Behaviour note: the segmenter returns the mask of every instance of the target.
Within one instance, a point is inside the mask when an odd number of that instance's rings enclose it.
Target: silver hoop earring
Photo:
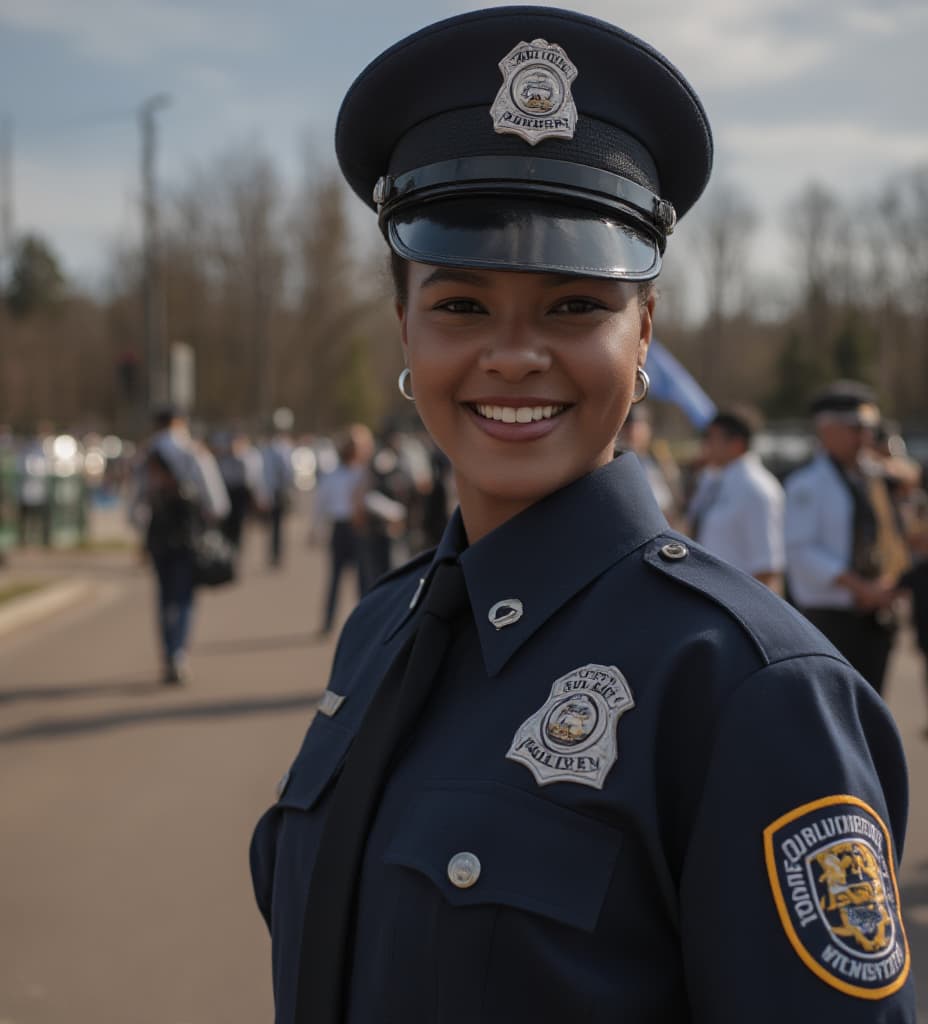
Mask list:
[[[408,401],[415,402],[415,397],[410,388],[407,392],[407,385],[411,385],[411,371],[406,366],[399,375],[397,382],[398,389],[402,396]]]
[[[646,398],[649,392],[650,386],[650,378],[644,369],[639,366],[636,371],[636,387],[632,397],[632,404],[638,404]],[[640,392],[637,388],[640,383]]]

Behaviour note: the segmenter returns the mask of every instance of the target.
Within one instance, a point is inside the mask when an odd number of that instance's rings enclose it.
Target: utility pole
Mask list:
[[[141,413],[146,416],[157,406],[165,403],[168,398],[164,303],[161,284],[160,242],[158,220],[158,202],[155,170],[157,147],[157,136],[155,114],[170,104],[170,98],[162,93],[147,99],[140,107],[138,112],[141,137],[142,210],[143,216],[143,274],[142,283],[144,374],[144,386],[143,391],[145,406]]]
[[[0,116],[0,288],[8,283],[8,277],[12,270],[13,263],[14,229],[13,202],[13,120],[10,115]]]

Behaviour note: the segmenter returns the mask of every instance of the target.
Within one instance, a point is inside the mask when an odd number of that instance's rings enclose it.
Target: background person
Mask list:
[[[394,550],[396,543],[403,535],[407,527],[410,509],[416,493],[412,478],[403,460],[399,435],[392,430],[377,446],[369,460],[364,480],[356,494],[355,519],[359,541],[359,553],[362,593],[366,592],[394,567]]]
[[[897,595],[897,581],[905,566],[897,557],[903,549],[893,517],[880,512],[890,506],[884,479],[863,456],[872,433],[880,421],[873,390],[856,381],[838,381],[819,393],[810,406],[819,451],[812,462],[787,477],[785,524],[788,587],[794,603],[880,693],[896,626],[893,603]]]
[[[679,526],[682,488],[680,470],[665,443],[655,446],[649,411],[641,406],[632,406],[618,436],[617,447],[634,452],[645,472],[654,497],[661,510],[671,524]]]
[[[347,430],[337,444],[339,464],[333,471],[322,476],[318,484],[315,497],[314,515],[329,528],[330,567],[326,593],[324,619],[320,631],[320,635],[326,635],[331,631],[334,621],[340,580],[347,569],[354,568],[357,578],[358,598],[362,594],[359,560],[359,540],[355,522],[355,511],[360,492],[364,486],[369,463],[373,452],[373,440],[370,430],[362,424],[355,424]]]
[[[187,656],[195,593],[194,552],[195,534],[206,524],[218,524],[229,513],[230,503],[219,469],[209,451],[191,438],[186,418],[175,407],[166,407],[156,414],[154,424],[156,429],[143,455],[140,480],[130,508],[131,519],[144,535],[144,546],[156,576],[159,641],[163,665],[162,678],[166,684],[177,684],[189,680]]]
[[[258,449],[253,446],[245,433],[240,430],[219,432],[213,439],[213,451],[229,497],[229,511],[222,521],[220,529],[238,553],[241,549],[244,524],[249,513],[258,508],[266,507],[270,504],[264,491],[264,470],[262,457]]]
[[[283,560],[283,524],[290,503],[294,482],[294,474],[292,462],[293,444],[290,434],[293,418],[289,409],[277,409],[274,415],[274,433],[260,448],[263,464],[263,485],[261,489],[264,500],[268,526],[268,565],[272,568],[280,568]]]
[[[783,527],[784,491],[776,477],[765,468],[757,455],[750,450],[752,439],[760,425],[759,413],[744,405],[717,412],[705,429],[703,446],[706,467],[699,481],[689,509],[692,534],[697,541],[718,557],[760,580],[777,593],[782,593],[785,557]]]

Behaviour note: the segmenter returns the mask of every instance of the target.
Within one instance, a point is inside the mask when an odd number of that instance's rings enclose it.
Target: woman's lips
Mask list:
[[[569,410],[570,404],[532,397],[515,400],[503,400],[499,399],[464,403],[476,425],[487,434],[497,439],[511,441],[530,441],[544,436],[556,429],[564,413]]]

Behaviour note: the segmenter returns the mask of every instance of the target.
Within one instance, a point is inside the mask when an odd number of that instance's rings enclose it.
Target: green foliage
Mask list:
[[[776,382],[763,407],[770,417],[802,417],[807,414],[808,404],[814,393],[831,380],[840,378],[872,381],[876,355],[876,339],[873,331],[861,316],[853,311],[848,311],[837,330],[829,337],[819,338],[794,326],[790,329],[776,362]]]
[[[804,415],[810,390],[807,379],[810,368],[810,361],[807,354],[805,341],[799,330],[793,329],[789,333],[786,341],[777,360],[775,389],[764,404],[766,413],[771,417],[792,417]]]
[[[859,317],[848,315],[834,340],[834,363],[836,377],[865,380],[871,377],[875,353],[875,343],[872,331],[868,330]]]
[[[65,280],[57,258],[50,246],[37,235],[26,235],[21,239],[16,248],[10,282],[5,297],[8,309],[15,317],[25,317],[54,307],[63,297]]]

